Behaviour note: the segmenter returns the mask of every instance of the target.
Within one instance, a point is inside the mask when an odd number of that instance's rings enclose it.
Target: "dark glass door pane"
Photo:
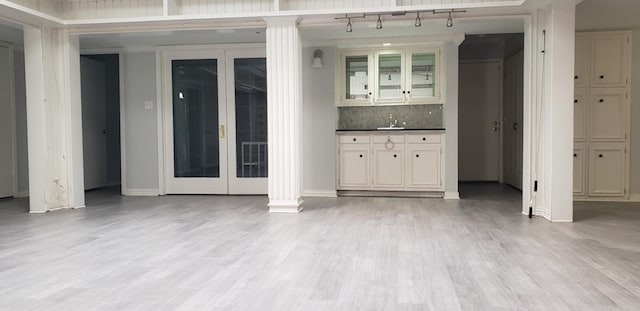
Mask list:
[[[220,177],[218,122],[218,84],[217,59],[199,59],[197,60],[172,60],[173,110],[174,164],[174,176],[183,178],[190,177]]]
[[[236,148],[237,178],[262,178],[267,177],[267,123],[266,58],[236,58],[234,62],[235,88]]]

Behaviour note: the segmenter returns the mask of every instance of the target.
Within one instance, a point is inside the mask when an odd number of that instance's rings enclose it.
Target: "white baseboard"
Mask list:
[[[459,192],[445,192],[444,195],[443,199],[448,200],[460,200],[460,197]]]
[[[303,193],[303,197],[322,197],[333,198],[337,197],[337,191],[323,190],[305,190]]]
[[[125,189],[124,194],[126,196],[159,196],[159,191],[156,189]]]
[[[293,201],[275,201],[268,204],[270,214],[271,213],[300,213],[303,209],[303,205],[302,207],[303,201],[301,200]]]
[[[630,194],[629,198],[629,202],[640,202],[640,194]]]

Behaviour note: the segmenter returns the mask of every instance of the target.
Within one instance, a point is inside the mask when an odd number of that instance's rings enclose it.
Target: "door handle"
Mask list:
[[[219,131],[221,140],[222,139],[226,138],[225,137],[225,125],[220,125],[220,129]]]
[[[519,123],[515,122],[513,124],[513,130],[516,131],[518,130],[518,124]]]

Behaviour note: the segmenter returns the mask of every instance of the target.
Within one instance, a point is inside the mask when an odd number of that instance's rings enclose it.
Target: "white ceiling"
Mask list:
[[[640,28],[640,0],[585,0],[576,6],[576,30],[620,29],[627,29]]]

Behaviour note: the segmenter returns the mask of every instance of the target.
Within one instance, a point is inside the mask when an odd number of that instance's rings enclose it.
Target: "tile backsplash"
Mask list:
[[[345,107],[338,107],[338,129],[351,129],[355,130],[364,129],[375,129],[379,127],[385,127],[389,126],[389,115],[393,114],[393,119],[398,121],[397,126],[409,129],[428,128],[443,128],[443,104],[433,104],[431,105],[410,105],[388,106]]]

